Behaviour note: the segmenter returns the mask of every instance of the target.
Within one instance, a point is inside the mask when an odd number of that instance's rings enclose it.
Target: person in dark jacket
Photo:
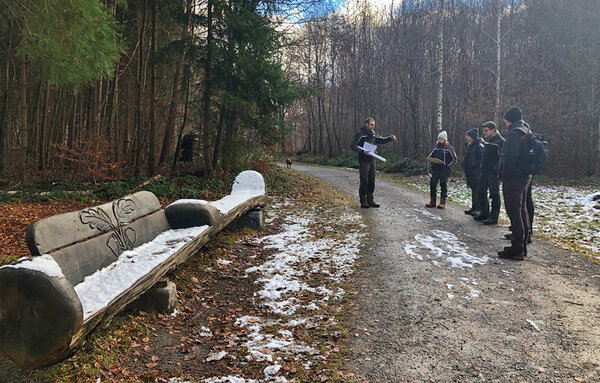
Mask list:
[[[427,158],[431,163],[430,194],[430,202],[425,205],[428,207],[435,207],[436,205],[437,183],[440,182],[441,195],[440,202],[436,207],[444,210],[447,197],[447,181],[451,171],[449,166],[456,160],[456,154],[454,148],[449,144],[446,130],[439,133],[436,142],[435,147]]]
[[[363,126],[358,131],[355,135],[351,145],[351,149],[358,153],[359,165],[359,177],[360,181],[359,192],[360,203],[362,208],[379,207],[380,205],[374,201],[373,195],[375,187],[375,181],[376,167],[375,158],[365,151],[361,149],[367,143],[378,145],[387,143],[396,140],[395,134],[384,138],[378,135],[374,132],[375,126],[375,120],[372,118],[367,118]]]
[[[504,114],[504,122],[508,129],[507,139],[502,152],[500,163],[500,173],[503,183],[503,192],[505,208],[509,217],[513,236],[510,247],[506,247],[498,253],[501,258],[516,260],[523,260],[527,252],[527,242],[529,234],[529,219],[526,204],[528,187],[531,181],[531,176],[519,165],[519,159],[524,143],[522,138],[529,130],[524,123],[521,109],[517,107],[512,107]]]
[[[480,171],[480,167],[483,153],[483,140],[479,137],[479,133],[478,129],[474,128],[467,131],[465,138],[466,142],[466,148],[464,156],[463,167],[466,177],[467,185],[471,190],[472,201],[471,208],[463,212],[466,214],[479,213],[480,210],[478,200],[478,194],[477,189]]]
[[[479,201],[481,210],[479,215],[474,215],[474,219],[482,222],[487,225],[497,224],[500,211],[501,203],[499,188],[499,169],[500,155],[504,146],[505,140],[497,130],[495,122],[489,121],[482,124],[485,142],[478,186]],[[489,191],[489,198],[491,198],[491,213],[488,197],[488,189]]]

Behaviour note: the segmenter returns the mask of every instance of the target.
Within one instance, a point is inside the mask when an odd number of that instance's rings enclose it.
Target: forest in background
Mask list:
[[[286,15],[318,3],[292,0],[33,0],[26,2],[15,0],[2,0],[0,10],[0,176],[6,183],[32,179],[68,179],[84,181],[96,181],[139,175],[150,176],[176,169],[183,136],[194,151],[192,164],[184,164],[184,170],[209,175],[233,172],[250,165],[272,146],[281,142],[287,130],[282,109],[298,96],[298,89],[284,76],[279,53],[285,40],[281,25]]]
[[[600,3],[596,0],[405,0],[377,10],[364,1],[350,0],[351,6],[340,12],[313,19],[297,31],[293,48],[286,53],[288,77],[311,91],[288,109],[288,120],[293,127],[293,133],[286,141],[286,150],[291,153],[309,152],[334,158],[348,152],[351,139],[366,117],[374,117],[377,122],[376,131],[382,135],[395,134],[399,141],[386,146],[387,152],[399,157],[424,158],[430,151],[439,130],[446,130],[452,143],[460,154],[466,131],[490,119],[500,125],[504,111],[513,105],[518,105],[524,110],[524,119],[550,143],[550,163],[545,173],[554,176],[587,176],[600,174]]]
[[[1,0],[0,15],[0,182],[5,185],[30,180],[98,181],[177,172],[211,175],[232,174],[244,168],[259,167],[270,154],[307,152],[332,158],[348,155],[351,138],[366,117],[375,117],[379,134],[397,134],[399,141],[385,147],[395,157],[421,159],[429,152],[438,131],[444,129],[460,154],[465,131],[487,120],[500,121],[503,111],[515,103],[524,110],[525,119],[550,142],[551,154],[547,175],[600,175],[600,2],[593,0],[403,0],[379,9],[364,0],[348,0],[335,12],[339,0],[30,0]],[[195,151],[191,162],[180,163],[183,140]]]

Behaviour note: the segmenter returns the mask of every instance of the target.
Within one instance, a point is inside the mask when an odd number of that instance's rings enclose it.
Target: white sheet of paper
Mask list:
[[[384,162],[388,161],[384,158],[375,153],[377,146],[366,142],[362,145],[364,145],[364,147],[356,146],[360,149],[364,151],[369,155],[383,162]]]

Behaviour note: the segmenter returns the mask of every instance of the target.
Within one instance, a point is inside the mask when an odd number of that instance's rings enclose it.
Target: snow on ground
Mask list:
[[[591,254],[600,259],[600,190],[588,187],[550,186],[536,184],[534,179],[532,194],[535,210],[533,229],[534,233],[539,232],[551,237],[569,241],[581,248],[588,250]],[[457,178],[449,180],[448,188],[449,200],[470,207],[471,200],[470,191],[463,180]],[[429,194],[429,177],[414,177],[409,179],[408,183]],[[502,208],[500,217],[508,221],[504,208]]]
[[[363,237],[361,216],[350,208],[345,208],[343,212],[333,216],[336,222],[315,212],[308,212],[300,216],[287,210],[292,205],[287,201],[281,201],[274,204],[267,222],[283,218],[282,229],[280,233],[263,237],[257,241],[266,251],[273,252],[263,264],[246,270],[248,274],[256,274],[260,289],[255,295],[258,303],[269,310],[278,319],[244,316],[237,319],[236,324],[241,330],[234,341],[247,349],[246,361],[265,361],[270,364],[264,369],[264,378],[258,381],[236,376],[205,378],[204,383],[289,382],[283,372],[284,356],[294,355],[294,359],[309,368],[325,356],[319,354],[319,344],[305,344],[294,337],[294,330],[299,327],[313,328],[320,326],[332,326],[336,324],[335,318],[324,317],[320,311],[328,302],[341,299],[345,294],[340,285],[353,269]],[[329,232],[336,233],[344,232],[343,236],[325,234]]]
[[[424,234],[416,234],[413,241],[403,243],[405,252],[414,259],[421,260],[430,260],[434,265],[439,266],[446,265],[455,268],[463,269],[468,268],[472,269],[474,265],[482,265],[488,262],[488,256],[479,257],[472,254],[468,251],[468,246],[462,242],[452,233],[440,230],[432,230],[430,235]]]

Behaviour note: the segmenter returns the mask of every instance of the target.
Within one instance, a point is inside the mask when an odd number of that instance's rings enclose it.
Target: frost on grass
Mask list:
[[[557,239],[566,240],[581,248],[588,250],[594,256],[600,259],[600,211],[600,191],[587,187],[549,186],[537,184],[534,177],[532,191],[532,197],[535,209],[533,228],[535,233],[540,232]],[[464,179],[458,178],[449,179],[448,192],[448,199],[466,206],[470,206],[470,190],[466,186]],[[429,177],[414,177],[409,180],[409,184],[428,194],[429,190]],[[501,210],[501,218],[508,220],[503,206]]]
[[[277,201],[277,211],[271,211],[281,222],[282,230],[278,233],[262,237],[257,241],[269,255],[263,264],[245,270],[249,274],[256,274],[259,291],[255,294],[256,302],[270,313],[269,319],[258,316],[241,316],[234,324],[240,329],[235,337],[235,343],[246,348],[245,362],[267,362],[263,378],[257,382],[289,382],[284,367],[284,358],[292,357],[303,365],[312,366],[322,361],[325,356],[320,355],[320,344],[309,344],[296,338],[294,332],[300,327],[326,329],[337,324],[334,319],[322,315],[321,309],[345,296],[341,284],[353,271],[363,236],[360,230],[364,227],[361,216],[349,208],[335,208],[334,214],[310,212],[299,215],[293,212],[293,204],[288,201]],[[215,377],[205,380],[205,382],[256,382],[240,376],[223,378]]]

